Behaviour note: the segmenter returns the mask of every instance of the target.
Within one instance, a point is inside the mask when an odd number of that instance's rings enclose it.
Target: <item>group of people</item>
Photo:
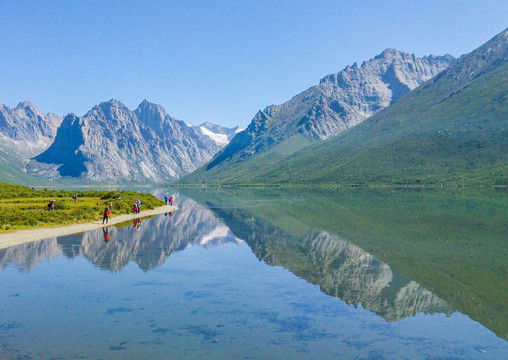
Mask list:
[[[113,205],[112,202],[109,202],[109,207],[105,207],[103,214],[103,224],[108,224],[108,221],[111,213],[110,210],[111,210]],[[134,214],[140,214],[141,208],[141,202],[138,198],[132,205],[133,213]],[[173,198],[174,197],[165,195],[164,200],[165,198],[166,205],[172,205],[173,203]],[[50,202],[50,206],[52,207],[54,202]],[[75,202],[77,199],[77,195],[75,195]],[[170,212],[170,217],[172,216],[173,212]],[[119,201],[121,201],[121,198],[119,198]]]
[[[139,199],[138,199],[133,203],[132,207],[133,205],[133,213],[135,214],[139,214],[141,210],[141,203]]]

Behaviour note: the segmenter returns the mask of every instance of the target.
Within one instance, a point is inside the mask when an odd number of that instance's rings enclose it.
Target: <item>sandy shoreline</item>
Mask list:
[[[84,223],[60,226],[61,227],[35,229],[29,230],[22,230],[10,233],[0,234],[0,249],[6,248],[26,243],[49,238],[62,236],[84,232],[104,227],[101,220],[88,223]],[[177,206],[163,206],[152,210],[147,210],[143,211],[139,214],[129,214],[116,216],[109,219],[108,225],[112,225],[142,217],[156,215],[177,210]]]

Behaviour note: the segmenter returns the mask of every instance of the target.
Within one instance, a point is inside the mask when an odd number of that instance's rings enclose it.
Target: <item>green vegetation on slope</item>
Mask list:
[[[270,152],[244,159],[233,159],[207,171],[205,167],[180,180],[179,184],[215,184],[224,185],[255,184],[302,185],[306,186],[331,185],[508,185],[508,87],[508,30],[505,31],[443,72],[390,106],[353,128],[329,140],[309,146],[289,156],[274,158],[265,167],[261,166],[263,157],[269,158]]]
[[[150,194],[131,191],[98,191],[90,190],[82,191],[60,190],[36,190],[23,186],[0,183],[0,232],[77,223],[101,219],[105,206],[112,202],[111,216],[131,213],[131,205],[135,200],[140,199],[143,209],[152,209],[157,206],[161,206],[165,203]],[[56,200],[54,207],[55,211],[48,211],[47,205],[51,199]],[[78,202],[74,205],[73,195],[78,194]],[[117,200],[120,196],[122,201]]]

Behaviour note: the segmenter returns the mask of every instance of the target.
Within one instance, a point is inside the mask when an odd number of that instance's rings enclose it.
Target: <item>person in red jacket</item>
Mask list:
[[[103,225],[104,223],[108,224],[108,220],[110,215],[110,211],[109,208],[106,207],[103,214]]]

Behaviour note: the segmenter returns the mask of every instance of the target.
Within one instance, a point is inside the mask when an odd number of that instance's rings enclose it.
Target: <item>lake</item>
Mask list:
[[[0,250],[0,359],[508,359],[508,196],[506,191],[355,189],[324,191],[277,190],[273,189],[200,190],[175,193],[176,212],[85,233],[45,240]]]

